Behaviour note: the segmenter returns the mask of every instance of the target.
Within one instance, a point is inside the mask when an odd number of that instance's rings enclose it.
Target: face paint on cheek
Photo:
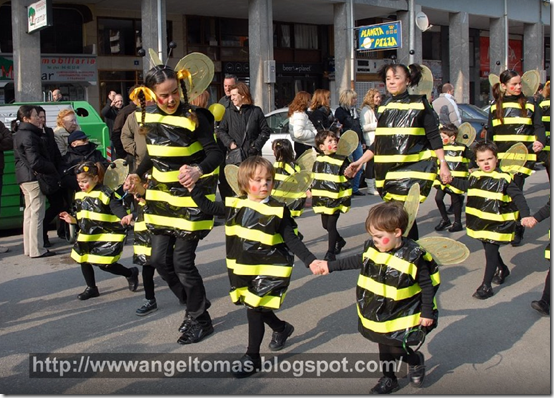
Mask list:
[[[258,188],[254,186],[252,186],[251,189],[252,192],[257,192],[258,190]]]
[[[386,237],[385,236],[382,240],[382,242],[385,246],[386,245],[390,242],[390,239]]]
[[[164,100],[159,98],[156,100],[158,100],[158,104],[160,105],[164,105]]]

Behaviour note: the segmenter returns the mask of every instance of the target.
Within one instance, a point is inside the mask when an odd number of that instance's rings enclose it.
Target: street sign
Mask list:
[[[384,50],[398,48],[402,47],[401,25],[401,21],[393,21],[390,22],[372,25],[356,28],[358,31],[358,51],[365,51]]]

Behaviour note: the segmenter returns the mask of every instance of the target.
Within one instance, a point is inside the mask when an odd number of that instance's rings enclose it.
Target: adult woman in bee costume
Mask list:
[[[443,147],[439,131],[438,120],[425,94],[410,94],[407,88],[417,86],[421,79],[423,68],[419,65],[387,64],[379,71],[379,75],[391,96],[387,102],[379,107],[379,118],[374,142],[359,160],[352,163],[347,171],[347,176],[352,176],[369,160],[374,159],[375,185],[381,197],[386,201],[394,200],[404,202],[412,185],[420,183],[420,203],[427,198],[438,172],[443,183],[449,183],[452,177],[445,160]],[[420,237],[415,222],[407,237],[416,240]],[[439,161],[441,169],[437,170],[436,157]]]
[[[131,97],[135,101],[140,103],[141,110],[136,115],[147,142],[147,155],[137,170],[137,174],[129,177],[133,180],[152,168],[151,178],[145,194],[146,204],[144,211],[144,219],[148,229],[152,234],[152,248],[151,263],[165,280],[167,267],[173,267],[185,289],[187,300],[187,309],[184,320],[179,329],[182,334],[177,343],[189,344],[198,342],[214,331],[208,309],[209,305],[202,278],[195,265],[195,252],[200,240],[210,232],[214,223],[213,217],[202,212],[193,201],[187,188],[195,184],[203,187],[208,199],[215,200],[218,166],[222,163],[223,155],[214,139],[213,118],[210,112],[202,108],[194,108],[189,105],[189,100],[198,95],[209,85],[213,76],[213,62],[203,54],[192,53],[178,62],[175,70],[159,63],[146,74],[144,86],[137,88]],[[166,261],[166,255],[174,246],[173,265]],[[154,101],[154,105],[146,106],[146,101]],[[135,184],[131,182],[131,190]]]

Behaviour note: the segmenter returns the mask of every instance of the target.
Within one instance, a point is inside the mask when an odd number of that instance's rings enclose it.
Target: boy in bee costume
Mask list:
[[[434,299],[440,284],[439,268],[431,255],[416,242],[402,236],[408,225],[408,215],[399,202],[386,202],[371,208],[365,223],[366,229],[371,237],[365,244],[363,254],[328,262],[317,262],[310,266],[313,273],[323,275],[336,271],[352,269],[361,269],[356,288],[358,319],[358,330],[367,339],[379,344],[379,356],[384,375],[371,390],[370,394],[388,394],[400,389],[393,367],[385,365],[401,359],[409,365],[409,378],[412,386],[421,388],[425,375],[424,355],[409,348],[411,331],[420,327],[427,333],[437,326],[438,312]]]
[[[290,281],[295,254],[308,266],[317,259],[306,247],[294,232],[294,223],[287,207],[270,196],[273,184],[274,172],[272,164],[261,156],[253,156],[243,161],[238,170],[238,188],[240,192],[239,197],[227,197],[225,205],[207,200],[200,187],[195,187],[192,192],[193,198],[207,214],[226,215],[225,231],[226,235],[226,260],[230,284],[230,295],[234,304],[246,306],[248,323],[248,345],[246,353],[240,360],[240,366],[232,370],[235,377],[242,378],[254,374],[261,365],[260,347],[263,339],[266,323],[273,331],[269,349],[273,351],[281,350],[294,330],[293,326],[277,317],[273,310],[279,309],[285,297]]]
[[[66,212],[60,213],[59,218],[70,224],[77,224],[79,229],[77,239],[71,253],[71,257],[81,265],[81,269],[87,285],[86,289],[77,297],[81,300],[86,300],[99,296],[99,290],[96,286],[93,265],[98,267],[102,270],[117,275],[126,276],[131,291],[136,291],[138,284],[138,268],[134,267],[129,269],[118,263],[123,249],[126,232],[121,221],[130,217],[119,200],[115,199],[114,192],[109,188],[101,184],[103,176],[103,170],[100,163],[84,162],[76,166],[75,173],[81,191],[75,194],[75,200],[76,218]]]
[[[337,154],[338,138],[335,132],[328,130],[323,130],[316,133],[315,142],[318,154],[313,165],[312,206],[314,213],[321,214],[322,226],[328,233],[328,249],[325,256],[325,260],[334,260],[347,243],[340,235],[337,228],[338,219],[341,213],[345,213],[349,211],[351,203],[352,190],[350,182],[344,174],[345,169],[349,164],[347,157]]]
[[[466,217],[466,223],[467,235],[476,239],[481,240],[485,251],[486,264],[483,282],[473,295],[474,298],[482,300],[492,297],[494,293],[490,282],[500,285],[510,273],[508,268],[503,261],[499,252],[500,245],[510,243],[514,237],[517,219],[519,214],[523,217],[529,216],[529,209],[522,192],[513,180],[512,175],[497,168],[497,146],[492,142],[479,142],[474,148],[476,160],[479,170],[472,172],[468,180],[454,178],[450,185],[467,192]]]
[[[455,232],[463,230],[461,222],[463,195],[462,191],[448,184],[443,185],[438,178],[433,185],[436,187],[435,201],[442,218],[441,222],[435,227],[435,231],[441,231],[450,226],[448,232]],[[448,124],[440,128],[440,133],[443,144],[443,149],[445,153],[445,159],[453,177],[467,179],[469,174],[469,163],[474,158],[473,153],[463,144],[456,142],[458,134],[458,128],[453,124]],[[455,219],[454,224],[451,224],[444,202],[444,196],[448,193],[451,197],[452,207]]]

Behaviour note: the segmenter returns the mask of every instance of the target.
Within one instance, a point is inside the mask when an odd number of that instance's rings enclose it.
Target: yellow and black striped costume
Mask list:
[[[276,162],[273,164],[275,171],[275,181],[271,196],[282,202],[286,198],[292,198],[295,200],[291,204],[287,205],[293,217],[299,217],[303,212],[306,199],[306,192],[292,192],[286,193],[280,190],[279,187],[286,178],[301,171],[300,166],[294,163]]]
[[[137,215],[134,226],[134,234],[133,257],[133,263],[143,266],[148,265],[152,250],[151,245],[151,236],[144,220],[144,210],[145,204],[139,201],[136,211]]]
[[[467,153],[470,150],[465,145],[458,143],[448,144],[443,147],[446,162],[451,172],[453,178],[467,179],[469,175],[469,161]],[[451,192],[457,194],[463,194],[463,191],[449,184],[443,185],[438,177],[434,182],[435,188]]]
[[[172,234],[181,238],[204,238],[213,227],[214,220],[212,216],[203,214],[192,199],[189,191],[178,182],[179,170],[181,166],[199,164],[205,157],[205,151],[195,135],[196,124],[193,120],[180,116],[166,115],[161,113],[157,106],[148,106],[144,125],[148,132],[146,137],[148,153],[153,163],[153,168],[150,182],[145,197],[146,203],[144,219],[148,229],[155,234]],[[213,172],[204,174],[196,183],[201,186],[209,199],[214,202],[218,178],[217,169]],[[141,120],[141,116],[137,113],[137,120]]]
[[[522,116],[522,110],[519,102],[505,102],[502,104],[504,112],[503,123],[497,118],[496,113],[497,105],[493,104],[490,109],[492,116],[493,135],[492,139],[498,147],[498,159],[501,161],[504,157],[508,149],[516,143],[521,142],[526,145],[528,149],[527,160],[524,166],[520,168],[522,176],[526,177],[531,175],[537,156],[532,148],[533,142],[537,140],[534,130],[533,117],[535,110],[535,104],[529,100],[526,104],[527,116]]]
[[[110,188],[102,185],[98,185],[88,193],[83,191],[75,193],[75,206],[77,210],[76,216],[79,229],[78,236],[71,253],[71,257],[78,263],[89,263],[95,265],[107,265],[115,263],[119,260],[122,252],[126,235],[125,229],[120,222],[120,218],[113,214],[110,208],[110,201],[115,200],[113,192]]]
[[[498,167],[495,171],[488,173],[478,170],[470,174],[469,181],[469,187],[467,192],[466,221],[467,232],[468,236],[487,242],[497,244],[504,244],[509,243],[513,240],[519,212],[515,204],[507,193],[507,188],[512,180],[512,176],[508,173],[502,172]]]
[[[359,332],[365,337],[375,342],[390,345],[401,346],[406,333],[419,325],[421,314],[421,289],[418,283],[418,273],[422,266],[428,268],[435,294],[440,284],[440,277],[438,267],[432,256],[412,240],[404,238],[402,246],[389,252],[381,252],[374,246],[372,238],[366,242],[363,255],[363,263],[356,290],[359,321]],[[438,310],[434,299],[433,316],[436,321],[438,317]],[[435,322],[427,331],[437,326]]]
[[[348,160],[341,156],[334,154],[328,155],[318,154],[314,163],[312,173],[313,177],[312,190],[312,206],[314,213],[319,213],[331,215],[340,212],[345,213],[349,211],[351,204],[352,189],[350,181],[344,176],[343,169],[349,164]]]
[[[227,197],[226,202],[227,219],[225,228],[227,253],[226,260],[231,287],[230,294],[232,301],[236,304],[243,304],[253,308],[278,309],[283,301],[289,284],[294,262],[294,256],[284,242],[283,238],[278,232],[285,213],[285,205],[270,197],[267,203],[256,202],[243,197]]]
[[[540,158],[548,168],[550,164],[550,99],[546,99],[541,101],[539,105],[542,110],[542,121],[544,125],[545,129],[546,140],[546,144],[542,151],[538,154]]]
[[[425,106],[429,106],[424,96],[416,95],[407,95],[391,101],[379,107],[380,116],[375,134],[374,153],[375,184],[381,197],[386,201],[394,200],[404,202],[411,186],[418,182],[420,186],[420,201],[423,202],[429,194],[437,175],[437,167],[435,155],[426,136],[424,125],[424,114],[429,111]]]

